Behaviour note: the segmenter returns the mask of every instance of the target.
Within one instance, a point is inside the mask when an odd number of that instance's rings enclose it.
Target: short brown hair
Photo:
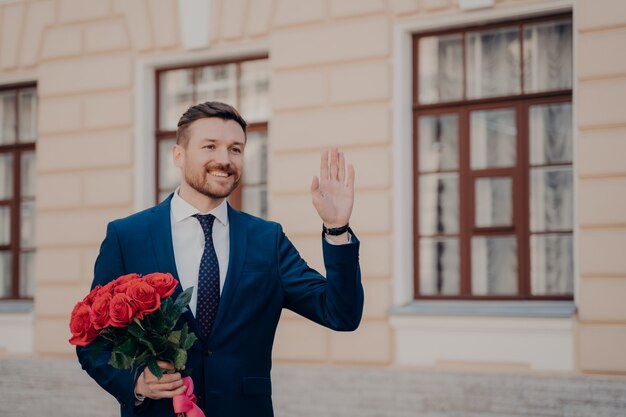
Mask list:
[[[178,122],[177,127],[176,143],[186,148],[190,138],[185,134],[188,127],[191,123],[199,119],[206,118],[219,118],[225,120],[232,120],[240,125],[246,136],[247,123],[235,108],[225,103],[213,101],[209,101],[192,106],[182,115]]]

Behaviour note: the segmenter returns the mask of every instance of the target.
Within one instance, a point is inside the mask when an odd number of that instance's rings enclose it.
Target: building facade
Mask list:
[[[275,363],[335,366],[472,370],[514,373],[597,374],[626,375],[626,172],[626,114],[621,107],[626,95],[626,59],[621,52],[626,38],[626,3],[620,0],[88,0],[0,0],[0,353],[4,355],[70,356],[68,322],[71,309],[90,287],[94,262],[108,222],[159,202],[176,186],[176,174],[167,158],[177,117],[191,104],[206,100],[222,100],[236,105],[251,123],[244,183],[232,200],[233,205],[280,223],[308,263],[323,271],[317,216],[310,202],[309,186],[322,150],[338,144],[355,165],[357,180],[352,226],[362,242],[361,258],[366,300],[363,323],[354,334],[333,333],[286,311],[281,320],[275,344]]]

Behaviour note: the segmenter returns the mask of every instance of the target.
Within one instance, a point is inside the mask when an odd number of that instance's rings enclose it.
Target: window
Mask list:
[[[35,156],[35,144],[37,137],[37,101],[36,88],[30,85],[10,88],[0,88],[0,299],[29,299],[34,296],[35,276],[35,182],[36,175]]]
[[[521,21],[500,23],[461,30],[416,35],[413,40],[415,81],[413,113],[414,127],[414,154],[415,298],[497,299],[572,299],[573,290],[572,51],[572,15],[560,15]]]
[[[175,143],[177,122],[183,113],[192,105],[206,101],[221,101],[232,105],[239,110],[248,123],[247,140],[244,155],[244,174],[240,185],[229,198],[230,202],[234,207],[261,217],[267,217],[267,140],[268,120],[270,115],[269,94],[269,64],[267,58],[256,58],[242,61],[201,65],[158,70],[157,75],[157,131],[156,135],[157,165],[156,192],[160,202],[166,197],[179,185],[179,172],[172,162],[170,149]]]

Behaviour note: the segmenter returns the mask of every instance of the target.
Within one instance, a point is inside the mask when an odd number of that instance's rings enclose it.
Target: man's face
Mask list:
[[[174,162],[182,170],[182,181],[198,192],[213,199],[222,199],[228,197],[238,185],[241,179],[243,166],[243,153],[245,145],[245,134],[240,125],[235,121],[216,118],[202,118],[191,123],[187,129],[186,134],[189,139],[186,149],[178,145],[174,146]]]

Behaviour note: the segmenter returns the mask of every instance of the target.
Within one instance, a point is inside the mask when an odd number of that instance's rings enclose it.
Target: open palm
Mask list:
[[[311,186],[313,204],[326,227],[332,228],[345,226],[349,222],[354,202],[354,179],[355,175],[354,168],[350,163],[346,168],[345,158],[343,152],[338,152],[338,148],[334,148],[328,152],[324,152],[321,157],[320,177],[314,177]]]

